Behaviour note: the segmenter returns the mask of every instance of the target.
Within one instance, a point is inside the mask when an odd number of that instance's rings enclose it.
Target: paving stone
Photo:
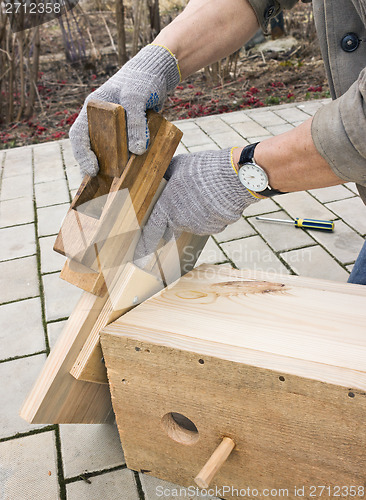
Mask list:
[[[290,214],[290,216],[294,218],[298,217],[307,218],[318,219],[331,220],[336,218],[333,213],[329,211],[326,207],[313,198],[309,193],[301,191],[278,196],[274,197],[275,201]]]
[[[278,135],[289,131],[290,130],[294,128],[295,127],[291,124],[285,123],[281,125],[276,125],[267,127],[267,129],[270,133],[274,135]]]
[[[44,275],[42,278],[44,287],[46,311],[46,322],[63,318],[67,318],[73,310],[83,291],[67,282],[59,278],[59,273]]]
[[[36,296],[39,294],[36,256],[22,258],[3,262],[0,262],[0,303],[8,302]]]
[[[253,112],[252,118],[262,126],[265,127],[277,125],[286,124],[286,122],[272,111],[266,110],[268,111],[259,111],[254,114]]]
[[[49,237],[44,237],[39,239],[40,248],[41,252],[41,273],[50,273],[60,271],[65,263],[65,257],[58,253],[53,250],[53,246],[55,242],[55,236],[51,236]]]
[[[174,156],[181,154],[187,154],[188,152],[187,148],[180,142],[174,154]]]
[[[330,187],[323,188],[310,190],[309,192],[318,199],[321,203],[325,203],[339,200],[355,196],[350,190],[346,188],[342,185],[338,185]]]
[[[63,179],[65,175],[64,173],[62,160],[60,146],[57,141],[34,146],[34,161],[35,183],[50,182],[59,179]]]
[[[276,205],[272,199],[268,198],[264,199],[259,201],[259,202],[251,204],[250,206],[246,208],[243,215],[246,217],[251,217],[249,216],[264,214],[270,212],[272,212],[278,210],[278,206]]]
[[[1,359],[6,359],[18,356],[22,356],[42,351],[46,348],[42,322],[41,305],[39,297],[31,299],[7,304],[0,306],[0,331]]]
[[[330,104],[332,101],[332,99],[330,98],[326,98],[321,100],[322,104],[327,105],[325,104]]]
[[[46,358],[45,354],[38,355],[0,363],[0,394],[2,409],[0,413],[0,438],[11,437],[17,433],[26,432],[43,427],[43,425],[37,424],[29,424],[19,416],[19,411],[22,406],[41,370],[45,362]]]
[[[198,118],[195,123],[207,134],[211,136],[215,134],[227,133],[232,131],[232,128],[225,122],[219,118],[213,117],[207,117],[203,118]]]
[[[311,102],[303,103],[297,105],[297,108],[306,113],[312,116],[323,106],[323,103],[318,101],[309,101]]]
[[[297,248],[314,244],[314,240],[303,230],[290,225],[284,225],[257,220],[254,216],[250,220],[250,222],[276,252],[286,250]],[[285,212],[280,211],[271,213],[268,217],[280,219],[291,220],[291,219]]]
[[[77,166],[78,168],[78,163],[74,157],[71,145],[71,141],[68,139],[66,139],[58,142],[62,149],[62,154],[64,162],[66,169],[72,167]]]
[[[220,134],[215,134],[211,135],[211,138],[222,148],[232,147],[236,146],[243,147],[250,143],[233,130],[229,131],[231,132],[227,132]]]
[[[102,499],[113,500],[139,500],[139,497],[133,472],[128,469],[122,469],[89,478],[90,484],[84,481],[79,481],[71,483],[67,485],[67,500],[98,500]]]
[[[296,127],[297,127],[303,124],[305,120],[300,120],[302,121],[297,121],[292,123],[293,126]]]
[[[212,142],[213,143],[208,144],[190,147],[188,149],[190,153],[195,153],[205,151],[218,151],[220,150],[219,146]]]
[[[85,472],[90,472],[97,471],[123,465],[125,462],[118,432],[117,425],[101,424],[86,425],[76,424],[60,425],[61,445],[65,478],[75,477]]]
[[[62,332],[67,322],[66,320],[62,321],[58,321],[53,323],[48,323],[47,326],[47,332],[50,349],[52,350],[56,344],[56,343]]]
[[[65,178],[49,182],[35,184],[35,191],[36,201],[37,207],[42,207],[64,203],[69,203],[69,195]]]
[[[32,255],[36,253],[35,232],[34,224],[25,224],[27,225],[16,226],[0,229],[0,261],[12,259]]]
[[[346,268],[347,269],[349,273],[351,273],[354,267],[354,264],[350,264],[352,265],[347,265]]]
[[[328,233],[317,231],[312,231],[312,236],[342,263],[346,264],[355,261],[364,243],[364,239],[361,237],[342,221],[336,221],[334,232]]]
[[[0,498],[6,500],[35,500],[33,499],[55,500],[59,498],[58,491],[58,482],[55,447],[55,439],[54,432],[50,431],[0,443]]]
[[[156,500],[160,498],[167,498],[175,500],[180,500],[184,498],[188,500],[197,500],[203,498],[207,500],[218,500],[217,497],[210,496],[206,494],[203,496],[202,494],[198,493],[198,497],[195,493],[200,491],[194,484],[190,487],[184,487],[144,474],[139,474],[140,479],[146,500]]]
[[[0,201],[21,198],[33,198],[33,178],[32,174],[26,174],[13,177],[3,178],[1,185],[1,190]]]
[[[247,238],[241,239],[226,243],[220,245],[231,261],[240,269],[250,269],[269,272],[288,274],[288,270],[286,268],[264,242],[260,236],[252,236]]]
[[[227,258],[212,238],[209,238],[199,258],[196,263],[195,267],[205,263],[210,264],[214,264],[223,262],[228,260]]]
[[[23,176],[32,175],[32,147],[21,147],[12,149],[6,151],[6,155],[4,167],[4,171],[3,178],[7,178],[15,176]]]
[[[267,131],[270,134],[268,135],[262,136],[258,136],[250,138],[250,143],[254,143],[261,142],[269,138],[270,137],[272,137],[272,135]]]
[[[299,109],[295,107],[291,107],[293,108],[277,109],[275,111],[277,115],[278,115],[285,120],[291,123],[299,121],[303,121],[309,118],[309,116],[305,113]]]
[[[221,119],[227,123],[229,124],[233,124],[240,123],[248,121],[251,122],[251,118],[243,111],[236,111],[238,112],[233,112],[221,115]]]
[[[290,266],[297,275],[308,277],[347,282],[348,274],[324,249],[319,246],[314,246],[297,250],[293,250],[288,252],[282,253],[281,256]]]
[[[349,189],[354,193],[358,195],[359,195],[359,193],[355,183],[349,182],[351,183],[347,183],[343,186],[345,186]]]
[[[65,169],[70,191],[72,189],[78,189],[82,181],[82,176],[80,172],[80,167],[77,165],[69,167]]]
[[[58,234],[64,218],[69,208],[69,203],[57,205],[54,206],[41,208],[37,210],[38,216],[38,236],[45,236]]]
[[[251,138],[258,136],[269,136],[270,132],[260,125],[252,120],[241,123],[233,123],[232,125],[235,130],[246,139]]]
[[[177,120],[172,122],[173,124],[183,132],[185,132],[191,130],[197,130],[198,127],[197,126],[194,119],[188,119],[186,120]]]
[[[29,198],[22,198],[4,201],[1,202],[0,219],[0,228],[7,227],[22,224],[30,223],[34,221],[34,214],[33,199]]]
[[[210,137],[203,132],[198,126],[194,126],[197,128],[186,130],[182,138],[182,143],[188,148],[205,144],[213,144],[213,142]]]
[[[228,225],[226,229],[220,233],[214,235],[215,239],[219,242],[223,242],[241,238],[252,235],[256,234],[254,229],[241,217],[238,221],[230,225]]]
[[[333,211],[340,217],[348,224],[361,234],[366,235],[366,207],[360,197],[354,197],[347,199],[329,203],[326,205],[329,209]]]

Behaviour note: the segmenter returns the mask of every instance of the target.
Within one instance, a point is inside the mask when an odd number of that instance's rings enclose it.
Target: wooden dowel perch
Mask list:
[[[201,488],[207,489],[208,487],[217,471],[218,471],[227,459],[235,446],[235,442],[229,437],[224,437],[222,441],[212,454],[206,463],[194,479],[195,483]]]

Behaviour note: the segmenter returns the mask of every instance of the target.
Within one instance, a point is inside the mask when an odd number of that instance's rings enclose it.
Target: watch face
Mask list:
[[[257,165],[252,163],[246,163],[241,166],[238,173],[239,179],[244,186],[249,189],[256,192],[260,192],[268,187],[268,179],[267,175],[263,169]]]

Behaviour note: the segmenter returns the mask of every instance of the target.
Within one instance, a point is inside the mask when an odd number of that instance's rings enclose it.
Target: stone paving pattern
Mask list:
[[[65,259],[52,251],[53,242],[71,200],[81,181],[78,167],[73,157],[68,139],[57,142],[0,151],[1,180],[0,203],[0,395],[2,403],[0,418],[0,498],[8,500],[49,499],[87,500],[99,498],[133,500],[158,498],[156,487],[174,488],[169,483],[131,471],[126,468],[116,426],[110,425],[29,425],[18,416],[19,410],[82,291],[57,278]],[[341,281],[345,282],[361,247],[366,233],[365,208],[353,184],[290,194],[262,201],[248,208],[244,217],[221,233],[210,238],[198,262],[225,263],[238,268],[251,268]],[[180,121],[175,124],[185,132],[177,153],[186,153],[235,146],[242,146],[291,129],[313,115],[326,101],[312,101]],[[294,217],[324,218],[335,221],[335,233],[327,234],[257,221],[257,214],[288,219]]]

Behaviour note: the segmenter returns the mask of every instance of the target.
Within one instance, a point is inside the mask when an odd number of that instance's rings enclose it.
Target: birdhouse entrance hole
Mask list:
[[[170,438],[179,443],[187,445],[193,445],[198,441],[199,437],[199,433],[197,428],[195,424],[187,417],[179,413],[171,412],[164,415],[162,419],[162,424],[164,429],[167,433]]]

